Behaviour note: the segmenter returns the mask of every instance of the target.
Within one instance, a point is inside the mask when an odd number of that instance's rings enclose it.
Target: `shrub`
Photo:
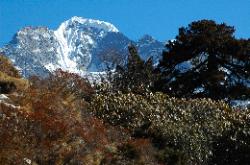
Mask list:
[[[249,110],[245,110],[243,111],[237,112],[233,114],[230,114],[229,118],[230,124],[229,128],[225,131],[221,137],[217,137],[213,143],[213,155],[211,159],[210,164],[216,164],[221,165],[226,164],[230,165],[241,164],[247,164],[249,163],[250,155],[249,156],[250,148],[250,112]]]
[[[131,139],[131,140],[123,142],[120,144],[118,144],[117,151],[114,153],[110,155],[105,157],[106,158],[102,160],[101,164],[104,165],[108,164],[117,165],[123,164],[130,165],[135,165],[133,164],[140,165],[146,164],[149,165],[153,165],[158,164],[158,163],[154,157],[155,153],[156,155],[156,151],[153,147],[151,143],[148,139]]]
[[[246,137],[241,135],[244,131],[248,131],[249,124],[246,119],[247,115],[250,115],[249,111],[245,112],[243,116],[239,117],[237,112],[221,101],[217,102],[209,99],[181,99],[171,98],[161,93],[149,93],[144,95],[144,96],[131,93],[125,94],[119,93],[101,94],[96,96],[91,104],[92,106],[92,110],[99,118],[103,119],[113,125],[117,126],[122,126],[129,129],[135,137],[150,137],[155,146],[159,151],[157,155],[158,159],[168,164],[207,164],[214,157],[214,153],[220,151],[213,146],[220,143],[221,139],[228,140],[234,135],[235,130],[238,130],[240,140],[233,144],[233,147],[242,146],[240,143],[244,142],[245,147],[250,144]],[[244,162],[245,154],[239,162]],[[247,128],[246,130],[240,127]]]
[[[154,154],[151,143],[143,143],[138,140],[131,140],[130,134],[126,129],[112,126],[93,116],[88,109],[90,104],[86,101],[91,97],[93,91],[85,80],[75,75],[63,72],[60,72],[50,77],[42,80],[36,77],[33,77],[29,87],[26,90],[14,95],[8,95],[9,99],[8,103],[4,101],[0,103],[0,164],[25,164],[29,163],[36,164],[83,164],[86,162],[89,164],[99,164],[103,163],[110,164],[118,159],[122,162],[142,162],[142,164],[150,164],[147,162],[152,162],[151,157],[148,158],[144,150],[148,151],[150,156]],[[125,148],[126,144],[131,145],[134,150],[138,153],[136,158],[129,156],[129,149]]]
[[[66,97],[71,95],[78,99],[84,99],[89,101],[91,97],[94,93],[94,91],[87,79],[85,79],[76,74],[63,71],[61,69],[57,69],[53,74],[48,77],[44,79],[40,79],[39,77],[34,77],[36,76],[31,77],[30,81],[34,89],[35,88],[47,88],[47,89],[55,92]]]

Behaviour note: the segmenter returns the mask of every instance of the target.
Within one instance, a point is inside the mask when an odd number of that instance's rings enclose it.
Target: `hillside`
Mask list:
[[[81,38],[91,43],[91,38],[94,32],[100,32],[102,38],[98,50],[106,50],[108,55],[105,59],[113,59],[114,50],[108,49],[110,45],[117,45],[113,37],[121,36],[115,27],[108,23],[74,17],[60,26],[62,31],[56,31],[57,37],[61,37],[61,41],[60,54],[53,53],[49,44],[58,42],[49,36],[55,32],[45,28],[26,28],[15,37],[21,39],[6,46],[4,50],[9,53],[10,59],[5,56],[0,56],[0,164],[8,165],[17,164],[48,165],[74,164],[107,165],[199,165],[248,165],[250,158],[250,110],[247,105],[231,107],[229,103],[236,103],[248,102],[250,89],[249,85],[250,79],[249,71],[250,63],[250,39],[238,39],[233,36],[234,28],[225,24],[219,24],[211,20],[202,20],[193,22],[186,27],[181,27],[175,40],[171,40],[166,44],[166,48],[156,66],[154,58],[144,57],[144,53],[157,53],[154,49],[157,41],[147,35],[136,44],[130,44],[126,49],[128,54],[123,58],[119,57],[123,62],[106,71],[100,72],[87,72],[78,68],[82,61],[78,58],[74,59],[71,55],[85,59],[86,69],[94,63],[103,66],[92,53],[90,61],[88,52],[78,52],[82,42],[67,42],[63,39],[78,37],[90,31]],[[98,83],[94,82],[101,72],[103,77]],[[22,77],[26,74],[36,73],[36,76]],[[40,71],[44,69],[48,71],[46,76]],[[32,42],[43,38],[43,42]],[[41,47],[46,50],[39,54]],[[19,47],[23,42],[25,47]],[[93,79],[87,79],[91,74]],[[92,45],[87,43],[88,49]],[[62,35],[65,31],[69,30],[66,34]],[[27,54],[31,49],[33,53]],[[77,47],[72,49],[72,44]]]
[[[57,70],[47,78],[32,77],[28,80],[21,79],[17,71],[6,58],[1,57],[5,64],[1,69],[0,86],[3,90],[2,82],[11,83],[13,87],[0,94],[0,162],[5,165],[12,164],[86,164],[105,164],[110,165],[119,164],[145,164],[149,165],[162,164],[236,164],[247,164],[249,158],[250,118],[250,110],[241,111],[230,108],[224,101],[213,101],[209,99],[178,99],[159,92],[154,93],[147,90],[137,93],[142,90],[140,84],[138,89],[133,88],[125,93],[124,88],[119,91],[108,84],[104,84],[92,87],[87,80],[74,73],[68,73],[61,70]],[[142,67],[148,67],[147,63]],[[131,52],[135,51],[130,47]]]

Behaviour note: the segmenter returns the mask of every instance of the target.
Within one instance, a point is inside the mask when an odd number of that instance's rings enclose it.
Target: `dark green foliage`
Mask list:
[[[108,157],[108,156],[100,163],[103,165],[146,165],[144,164],[150,165],[154,165],[159,164],[154,157],[156,153],[155,150],[152,145],[148,139],[135,139],[133,138],[129,141],[118,145],[120,146],[117,147],[117,151]]]
[[[187,156],[183,151],[177,150],[170,148],[165,148],[161,150],[157,153],[157,155],[156,156],[160,162],[163,162],[168,165],[184,165],[186,164],[186,160],[188,160]]]
[[[117,90],[125,92],[132,91],[136,93],[142,93],[146,90],[153,86],[153,78],[154,80],[153,73],[153,63],[152,58],[150,58],[145,62],[141,59],[137,51],[135,46],[131,45],[127,48],[129,49],[129,54],[127,63],[123,66],[117,66],[115,73],[112,77],[111,84],[114,90]]]
[[[139,156],[138,152],[137,152],[135,147],[134,146],[129,144],[124,144],[126,145],[123,145],[119,147],[118,146],[119,153],[120,151],[123,155],[125,157],[129,159],[133,159],[131,160],[138,158]]]
[[[225,24],[217,24],[213,21],[209,20],[200,20],[202,21],[193,22],[185,28],[183,27],[179,29],[179,33],[174,41],[169,41],[166,45],[167,51],[164,52],[158,68],[161,73],[161,78],[155,86],[160,90],[178,97],[207,97],[215,99],[222,99],[227,98],[231,99],[245,97],[246,95],[250,96],[250,87],[249,89],[250,77],[249,69],[250,63],[250,40],[238,39],[234,38],[234,28]],[[236,89],[237,93],[234,92]]]
[[[250,127],[249,118],[246,114],[250,112],[242,112],[242,114],[238,114],[234,116],[238,118],[237,119],[236,121],[235,118],[231,118],[231,122],[230,129],[226,130],[223,134],[222,136],[217,138],[212,145],[213,145],[213,156],[210,161],[210,165],[214,164],[223,165],[225,164],[230,165],[240,164],[238,165],[245,164],[249,164],[250,156]]]

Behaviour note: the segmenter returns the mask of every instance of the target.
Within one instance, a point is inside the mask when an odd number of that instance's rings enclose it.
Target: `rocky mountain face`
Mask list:
[[[147,34],[137,41],[133,41],[124,35],[113,25],[107,22],[90,19],[86,19],[79,17],[72,17],[72,18],[62,23],[57,30],[52,30],[45,27],[25,27],[16,33],[11,41],[0,50],[0,52],[10,58],[14,64],[20,71],[23,76],[26,77],[33,75],[45,76],[56,69],[60,68],[63,70],[68,71],[73,73],[84,74],[87,72],[96,72],[103,71],[108,66],[124,62],[128,53],[127,46],[132,43],[136,45],[141,56],[145,60],[151,56],[157,61],[161,55],[162,51],[164,48],[164,44],[154,39]]]
[[[158,41],[151,36],[149,35],[144,35],[143,37],[136,42],[136,46],[138,49],[139,54],[141,55],[142,59],[146,60],[150,57],[153,57],[154,61],[154,62],[158,62],[164,47],[164,44],[162,42]]]

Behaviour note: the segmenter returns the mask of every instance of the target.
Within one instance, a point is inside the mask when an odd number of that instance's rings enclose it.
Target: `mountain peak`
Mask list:
[[[139,42],[144,41],[152,41],[152,42],[156,40],[150,35],[146,34],[144,35],[138,40]]]
[[[151,36],[147,35],[143,37],[145,39],[141,42],[134,42],[118,31],[118,30],[113,24],[98,20],[84,18],[75,16],[63,22],[56,30],[49,29],[46,27],[25,27],[19,31],[17,33],[11,42],[2,48],[0,50],[4,54],[10,58],[17,68],[19,68],[23,76],[27,77],[34,74],[39,75],[46,75],[58,68],[69,72],[76,73],[81,75],[87,71],[102,71],[108,64],[119,63],[128,55],[127,47],[129,43],[133,43],[137,46],[142,57],[146,59],[150,56],[158,57],[162,50],[163,44],[154,40]],[[29,62],[27,66],[26,60]]]
[[[74,16],[68,20],[64,21],[59,27],[58,29],[54,31],[54,36],[58,42],[57,53],[59,58],[58,62],[59,66],[65,70],[72,72],[79,72],[79,70],[86,70],[91,62],[92,60],[92,52],[97,46],[99,41],[106,37],[110,33],[117,33],[118,29],[110,23],[98,20],[90,19]],[[52,68],[48,70],[53,70]]]
[[[61,24],[61,26],[59,28],[62,26],[70,27],[74,26],[85,27],[95,28],[101,30],[103,30],[107,32],[119,32],[119,30],[112,24],[108,22],[92,19],[89,19],[77,16],[73,16],[73,17],[68,20],[67,20]]]
[[[73,16],[73,17],[69,19],[69,21],[82,23],[82,21],[83,23],[85,19],[81,17],[77,16]]]

